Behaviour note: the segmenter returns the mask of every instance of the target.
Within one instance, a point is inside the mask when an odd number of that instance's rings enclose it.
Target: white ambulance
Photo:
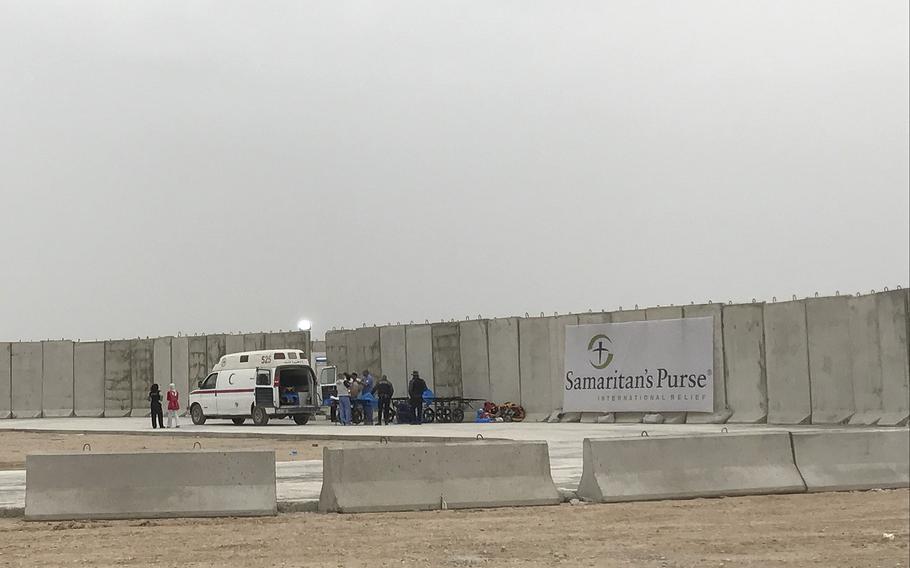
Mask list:
[[[257,425],[266,425],[270,418],[292,418],[298,425],[303,425],[318,412],[321,401],[317,388],[316,377],[303,351],[292,349],[273,349],[229,354],[222,357],[206,378],[200,381],[198,387],[189,393],[189,411],[194,424],[201,425],[208,419],[229,419],[240,426],[248,417]]]

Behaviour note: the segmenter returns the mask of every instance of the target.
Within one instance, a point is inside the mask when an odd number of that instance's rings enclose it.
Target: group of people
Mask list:
[[[364,369],[361,377],[356,373],[341,373],[336,379],[335,385],[336,389],[338,416],[338,422],[342,425],[352,425],[352,400],[362,400],[363,416],[365,425],[373,425],[373,398],[377,403],[379,425],[387,425],[392,423],[392,401],[394,394],[394,386],[385,374],[376,382],[368,369]],[[408,387],[408,397],[413,416],[412,423],[420,424],[423,408],[423,394],[427,387],[426,383],[419,375],[418,371],[413,371]]]
[[[158,383],[151,385],[150,391],[148,395],[148,399],[150,403],[150,410],[153,429],[161,428],[165,428],[163,420],[162,394],[159,389]],[[180,408],[179,401],[179,396],[174,383],[170,383],[166,396],[168,421],[167,428],[180,428],[177,413]]]

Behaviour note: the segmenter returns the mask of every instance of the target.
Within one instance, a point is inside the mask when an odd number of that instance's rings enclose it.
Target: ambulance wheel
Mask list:
[[[202,425],[206,423],[206,418],[200,405],[198,404],[193,404],[190,410],[191,417],[193,424],[198,425]]]
[[[305,414],[296,414],[292,416],[294,421],[297,425],[306,425],[309,420],[309,415]]]
[[[233,423],[233,424],[238,425],[238,426],[244,424],[245,420],[245,418],[233,418],[231,419]]]
[[[422,423],[431,423],[435,422],[436,414],[432,408],[426,408],[423,413],[423,418]]]
[[[461,408],[455,408],[452,412],[452,421],[456,423],[462,423],[465,417],[464,412]]]
[[[263,407],[258,406],[254,406],[252,411],[252,415],[253,423],[258,426],[263,426],[267,425],[269,421],[269,417],[266,411]]]

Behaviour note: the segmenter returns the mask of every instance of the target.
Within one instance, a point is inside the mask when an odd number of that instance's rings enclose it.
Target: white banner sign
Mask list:
[[[566,346],[563,411],[613,412],[618,411],[680,411],[713,412],[713,317],[572,326],[566,326]]]

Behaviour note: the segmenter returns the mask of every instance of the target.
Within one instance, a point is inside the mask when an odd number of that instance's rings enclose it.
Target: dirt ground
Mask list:
[[[89,443],[93,452],[187,450],[193,449],[196,441],[205,449],[274,449],[277,461],[289,461],[322,459],[322,446],[337,447],[352,447],[362,442],[308,440],[283,440],[272,438],[231,438],[196,436],[170,436],[166,434],[147,435],[93,434],[67,434],[0,431],[0,470],[25,469],[25,454],[37,451],[45,452],[64,451],[82,451],[83,445]]]
[[[402,567],[547,567],[551,566],[646,567],[734,566],[905,567],[908,561],[910,491],[903,490],[658,502],[414,513],[349,515],[305,513],[258,519],[211,519],[100,522],[31,523],[14,519],[0,519],[0,567],[39,566],[162,566],[186,568],[215,566]]]

